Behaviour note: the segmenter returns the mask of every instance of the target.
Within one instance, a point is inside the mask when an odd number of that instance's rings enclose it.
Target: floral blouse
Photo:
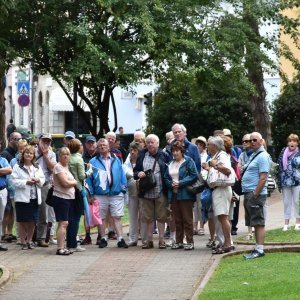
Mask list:
[[[283,165],[282,161],[283,157],[283,154],[286,148],[287,147],[283,148],[279,156],[278,161],[278,173],[277,177],[278,181],[278,187],[280,191],[282,187],[287,186],[296,186],[300,185],[300,148],[299,150],[294,156],[290,157],[289,157],[287,166],[286,170],[283,170]]]

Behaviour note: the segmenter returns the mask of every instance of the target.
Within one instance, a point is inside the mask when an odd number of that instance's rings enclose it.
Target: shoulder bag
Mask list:
[[[46,204],[52,207],[53,207],[53,186],[51,186],[48,191],[47,194],[46,201],[45,199]]]
[[[157,183],[156,180],[154,173],[155,168],[158,158],[158,153],[157,155],[153,166],[152,169],[150,169],[143,172],[147,175],[144,177],[139,179],[139,191],[140,193],[144,193],[150,190],[155,187]]]
[[[235,193],[240,196],[243,195],[242,188],[242,183],[241,185],[242,179],[242,178],[251,162],[261,153],[264,151],[261,151],[257,153],[251,160],[247,165],[247,166],[243,171],[240,177],[240,179],[235,182],[232,188]]]
[[[236,180],[236,177],[235,172],[231,166],[230,168],[229,168],[231,172],[228,176],[220,172],[216,169],[214,168],[210,168],[209,173],[208,171],[207,183],[210,188],[213,188],[223,186],[233,186]],[[217,159],[217,156],[214,158]]]

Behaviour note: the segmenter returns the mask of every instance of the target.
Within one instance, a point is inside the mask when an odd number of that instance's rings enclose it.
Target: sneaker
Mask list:
[[[99,236],[97,236],[96,245],[100,245],[101,240],[101,236],[97,235]]]
[[[265,256],[265,254],[263,251],[262,253],[258,251],[255,248],[251,253],[245,254],[244,257],[246,260],[253,259]]]
[[[282,231],[288,231],[289,229],[289,225],[284,225]],[[296,227],[296,226],[295,225],[295,227]],[[296,230],[296,229],[295,228],[295,230]]]
[[[86,236],[81,242],[80,245],[87,245],[92,244],[92,241],[90,236]],[[100,239],[99,242],[100,244]],[[97,240],[98,242],[98,239]]]
[[[138,243],[136,242],[129,242],[128,247],[134,247],[138,245]]]
[[[298,231],[299,229],[300,231],[300,224],[296,224],[294,228],[294,230]]]
[[[153,232],[153,234],[158,234],[158,230],[156,229],[154,229]]]
[[[99,243],[99,248],[104,248],[108,246],[108,245],[107,241],[103,238],[102,238]]]
[[[83,251],[87,250],[79,245],[75,248],[71,248],[68,250],[71,250],[73,252],[85,252]]]
[[[123,238],[117,243],[117,246],[120,248],[128,248],[128,246]]]
[[[175,240],[174,239],[170,239],[169,242],[166,243],[167,248],[168,247],[172,247],[175,243]]]
[[[3,240],[8,243],[11,243],[13,239],[12,235],[5,235],[4,239]]]
[[[109,231],[108,234],[108,239],[112,240],[116,240],[117,238],[116,233],[113,231]]]
[[[198,232],[198,235],[202,236],[205,235],[204,228],[200,228]]]
[[[231,235],[237,235],[237,230],[231,230]]]
[[[8,248],[0,244],[0,251],[7,251],[8,249]]]
[[[57,240],[53,239],[49,239],[49,244],[52,245],[57,245]]]

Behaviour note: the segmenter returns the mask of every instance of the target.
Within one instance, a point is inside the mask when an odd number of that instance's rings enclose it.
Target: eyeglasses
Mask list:
[[[252,139],[249,141],[253,142],[257,142],[259,140],[257,139]]]
[[[21,138],[13,138],[13,140],[18,142],[23,139]]]
[[[250,140],[244,140],[241,142],[246,143],[250,143],[252,141]]]

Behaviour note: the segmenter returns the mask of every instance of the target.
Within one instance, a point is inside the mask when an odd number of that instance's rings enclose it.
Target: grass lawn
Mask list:
[[[266,233],[265,243],[266,242],[300,242],[300,231],[296,231],[292,229],[289,230],[284,232],[283,230],[282,232],[282,228],[277,228],[279,229],[269,230]],[[245,239],[245,235],[244,237],[240,237],[235,240],[237,241],[241,241],[246,242]],[[255,240],[254,238],[252,241],[248,241],[250,242],[254,242]]]
[[[268,253],[265,257],[247,261],[243,259],[242,255],[233,256],[222,259],[214,274],[210,279],[203,291],[198,298],[202,300],[211,299],[248,299],[299,299],[300,291],[300,284],[299,286],[300,276],[299,268],[300,260],[300,253]]]

